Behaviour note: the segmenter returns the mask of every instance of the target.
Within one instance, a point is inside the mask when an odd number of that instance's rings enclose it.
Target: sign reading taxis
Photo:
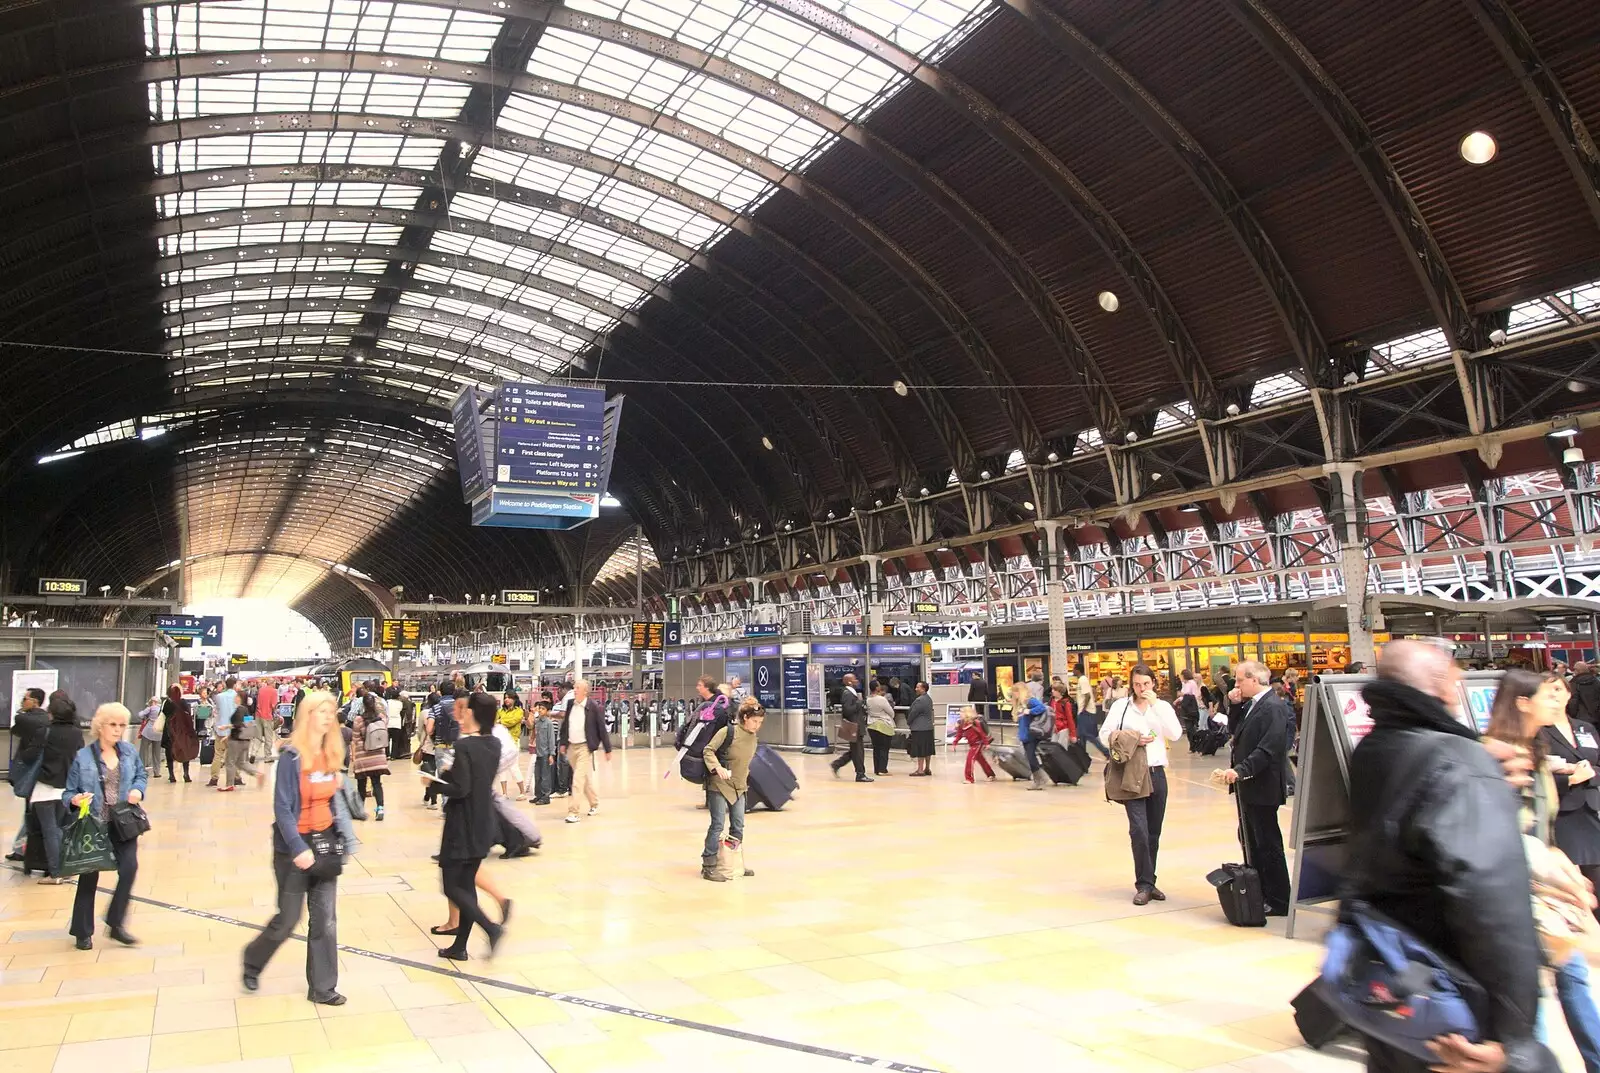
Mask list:
[[[63,578],[39,578],[38,583],[38,594],[47,596],[56,595],[84,596],[88,594],[88,583],[86,579]]]
[[[536,589],[501,589],[499,603],[508,606],[535,606],[540,604],[540,592]]]
[[[386,619],[381,620],[380,631],[380,649],[391,651],[416,651],[420,646],[421,620],[405,619]]]

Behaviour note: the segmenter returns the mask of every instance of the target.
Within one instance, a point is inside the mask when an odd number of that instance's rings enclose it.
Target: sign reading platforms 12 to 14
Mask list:
[[[495,484],[516,489],[543,489],[565,493],[602,493],[604,430],[606,396],[603,389],[547,384],[509,382],[502,385],[497,401],[497,423]]]

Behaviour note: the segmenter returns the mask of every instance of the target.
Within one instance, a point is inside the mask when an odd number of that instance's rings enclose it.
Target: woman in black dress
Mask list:
[[[1562,709],[1552,725],[1541,728],[1539,733],[1550,759],[1550,767],[1559,797],[1559,811],[1554,823],[1555,843],[1596,887],[1600,889],[1600,777],[1600,732],[1590,723],[1571,718]]]
[[[498,837],[499,823],[493,800],[493,786],[500,758],[500,745],[491,735],[499,707],[491,695],[474,692],[457,718],[461,728],[450,767],[438,775],[443,781],[434,784],[446,799],[440,858],[444,893],[458,911],[460,923],[453,945],[440,950],[438,956],[457,961],[468,960],[467,943],[474,924],[485,930],[492,955],[502,936],[505,922],[492,923],[479,905],[476,888],[477,872]]]

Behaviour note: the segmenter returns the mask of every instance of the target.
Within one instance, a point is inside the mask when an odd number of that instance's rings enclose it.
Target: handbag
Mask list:
[[[838,735],[841,742],[848,744],[852,744],[859,740],[860,734],[860,725],[853,721],[841,719],[839,723]]]
[[[80,806],[76,815],[63,831],[58,875],[63,877],[116,870],[117,862],[105,824],[88,812],[92,798],[86,798]]]
[[[45,752],[41,748],[38,754],[26,767],[19,769],[12,769],[16,772],[12,778],[13,789],[15,796],[26,801],[31,795],[37,783],[37,779],[41,770]]]
[[[368,817],[364,803],[348,779],[344,779],[340,783],[337,791],[344,803],[351,818],[357,821],[366,821]]]
[[[345,849],[344,841],[333,828],[318,832],[312,832],[306,836],[307,843],[314,855],[314,860],[310,867],[305,870],[307,877],[314,880],[323,880],[337,878],[342,872]]]
[[[124,802],[111,805],[109,826],[115,841],[122,842],[133,841],[152,828],[148,815],[140,805]]]

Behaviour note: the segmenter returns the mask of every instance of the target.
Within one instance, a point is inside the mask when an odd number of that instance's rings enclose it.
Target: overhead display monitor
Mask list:
[[[552,384],[509,382],[502,385],[497,397],[495,485],[518,490],[537,489],[567,493],[603,493],[604,426],[606,398],[604,389]]]
[[[40,578],[38,582],[38,595],[62,595],[83,596],[88,594],[88,583],[86,579],[52,578]]]
[[[468,385],[457,394],[452,404],[452,419],[455,451],[464,499],[469,503],[485,493],[489,486],[488,474],[479,415],[482,408],[482,397],[476,385]]]
[[[510,606],[531,606],[540,604],[540,592],[536,589],[501,589],[499,604]]]
[[[419,620],[384,618],[380,625],[380,648],[389,651],[413,651],[420,647],[421,624]]]
[[[661,651],[664,646],[664,622],[632,622],[631,627],[631,649],[637,651]]]
[[[1338,722],[1344,728],[1349,748],[1353,749],[1372,730],[1373,722],[1369,707],[1361,693],[1365,680],[1336,683],[1331,689],[1338,704]]]

